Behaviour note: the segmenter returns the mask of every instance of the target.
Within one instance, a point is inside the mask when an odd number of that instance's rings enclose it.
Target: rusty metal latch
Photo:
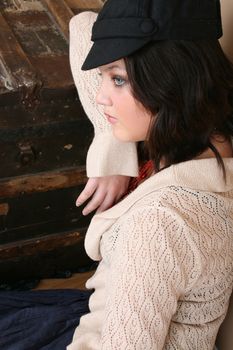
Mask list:
[[[23,166],[32,164],[36,159],[36,153],[33,147],[30,143],[19,143],[19,150],[18,159],[21,165]]]

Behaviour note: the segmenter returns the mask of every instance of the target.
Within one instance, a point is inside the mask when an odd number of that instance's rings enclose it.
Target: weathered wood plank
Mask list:
[[[29,194],[22,193],[21,195],[17,197],[1,199],[2,204],[4,204],[6,209],[9,208],[8,212],[5,211],[5,215],[0,216],[0,244],[5,244],[18,241],[40,237],[55,233],[78,230],[88,225],[92,215],[84,216],[82,214],[82,207],[76,207],[75,202],[78,195],[83,189],[83,185],[71,187],[44,192],[37,192]]]
[[[42,252],[49,252],[56,249],[64,247],[68,247],[78,243],[79,242],[83,242],[83,236],[80,229],[80,232],[74,231],[76,232],[67,232],[69,233],[64,232],[59,234],[52,234],[32,239],[23,240],[6,244],[0,244],[0,261],[11,258],[17,257],[17,258],[29,256],[32,256],[36,254],[40,254]]]
[[[0,36],[1,49],[0,58],[0,78],[6,90],[10,92],[10,91],[20,89],[24,87],[29,90],[33,90],[38,83],[40,82],[37,76],[35,71],[23,50],[5,19],[0,12],[0,29],[1,27]],[[0,91],[0,93],[3,92],[4,93],[6,91]]]
[[[36,110],[25,110],[22,105],[0,106],[0,141],[11,141],[10,133],[17,129],[19,132],[20,129],[25,127],[30,128],[28,134],[35,136],[39,133],[41,136],[41,128],[46,129],[56,128],[57,129],[61,127],[64,131],[65,124],[72,125],[71,123],[75,121],[85,125],[89,124],[91,130],[92,128],[90,122],[88,122],[83,109],[77,96],[76,90],[73,89],[67,90],[68,98],[64,97],[59,100],[59,90],[56,90],[56,97],[51,94],[55,95],[55,91],[52,91],[48,102],[42,101],[38,106]],[[16,133],[13,133],[13,139],[17,140]],[[33,131],[34,128],[39,128],[38,132]]]
[[[35,66],[44,83],[42,90],[55,90],[62,89],[66,90],[75,85],[74,84],[69,64],[68,49],[67,47],[67,51],[65,54],[61,55],[52,54],[47,56],[35,56],[29,58],[32,63],[34,67]]]
[[[74,14],[70,8],[66,3],[64,0],[56,1],[58,0],[42,0],[42,3],[48,8],[49,12],[56,22],[58,23],[59,27],[67,41],[69,41],[69,23],[70,19],[74,16]]]
[[[75,10],[76,13],[79,12],[86,10],[99,11],[103,4],[103,1],[101,0],[65,0],[69,7],[73,10]]]
[[[39,284],[35,289],[35,290],[54,289],[86,289],[85,285],[87,280],[92,277],[95,271],[89,271],[87,272],[74,274],[69,278],[60,279],[56,278],[50,279],[45,279],[41,280]]]
[[[16,281],[21,279],[42,278],[50,278],[63,273],[65,274],[65,271],[77,272],[79,268],[89,266],[93,263],[85,253],[83,241],[84,241],[84,235],[77,231],[73,233],[68,233],[64,232],[52,237],[48,236],[41,240],[37,239],[29,241],[26,241],[22,244],[18,242],[17,245],[5,245],[1,246],[0,257],[0,270],[1,282]],[[29,253],[33,251],[33,255]]]
[[[48,12],[44,11],[36,12],[26,11],[24,12],[5,12],[4,16],[14,32],[16,37],[24,51],[28,56],[49,56],[55,54],[55,55],[68,54],[68,44],[61,33],[58,27]]]
[[[77,168],[73,168],[61,171],[47,173],[43,174],[30,175],[19,177],[0,180],[0,197],[5,198],[10,198],[15,197],[23,193],[27,194],[35,192],[43,192],[58,189],[71,187],[81,185],[85,183],[86,181],[85,167],[84,166]]]
[[[24,128],[10,132],[0,133],[3,138],[0,142],[0,163],[5,165],[0,167],[0,178],[5,182],[7,178],[22,176],[29,174],[56,172],[63,169],[78,169],[85,164],[86,155],[91,135],[89,127],[83,123],[74,121],[66,124],[62,123],[53,125],[49,125],[47,130],[43,125],[34,129]]]
[[[34,11],[44,11],[44,9],[40,1],[40,0],[5,0],[0,3],[0,9],[6,10],[8,12],[15,12]]]
[[[6,7],[2,12],[4,17],[12,31],[18,43],[25,53],[25,60],[29,61],[42,82],[44,83],[39,85],[40,90],[51,89],[67,89],[74,85],[69,65],[68,48],[68,40],[65,39],[64,32],[68,32],[68,24],[69,20],[72,16],[72,12],[64,2],[63,10],[60,2],[54,2],[54,13],[41,4],[43,2],[33,1],[33,4],[40,4],[41,8],[35,7],[33,11],[30,5],[31,2],[20,0],[18,9]],[[30,108],[36,108],[37,104],[31,98]],[[27,90],[30,90],[30,86],[27,85]],[[33,92],[35,96],[35,88]],[[41,99],[41,93],[39,95]]]

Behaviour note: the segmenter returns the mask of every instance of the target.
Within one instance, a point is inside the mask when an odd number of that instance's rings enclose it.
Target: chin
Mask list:
[[[146,140],[146,136],[145,138],[141,137],[137,137],[134,135],[130,135],[130,133],[126,133],[118,131],[113,129],[113,134],[115,137],[117,139],[122,142],[137,142],[144,141]]]
[[[118,131],[117,133],[117,131],[113,129],[113,134],[117,140],[118,139],[119,141],[126,142],[131,142],[131,140],[129,136],[129,135],[123,133]]]
[[[137,140],[135,140],[135,139],[128,136],[122,135],[118,135],[114,133],[115,138],[122,142],[137,142]]]

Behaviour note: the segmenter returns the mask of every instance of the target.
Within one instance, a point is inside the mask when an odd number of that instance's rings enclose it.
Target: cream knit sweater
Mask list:
[[[67,350],[96,349],[117,350],[121,349],[152,350],[164,349],[183,350],[213,350],[218,329],[225,316],[232,288],[233,274],[233,159],[225,159],[227,174],[227,184],[223,180],[222,173],[215,159],[205,159],[186,162],[172,166],[151,177],[121,202],[112,208],[94,217],[86,235],[85,248],[91,258],[100,262],[95,274],[86,284],[87,288],[96,289],[90,299],[89,305],[91,312],[81,318],[80,324],[77,328],[71,345]]]
[[[94,217],[86,235],[85,245],[87,253],[92,259],[100,262],[97,271],[87,283],[87,287],[95,290],[90,299],[89,305],[91,312],[81,318],[80,324],[77,328],[72,342],[67,349],[72,350],[104,349],[109,350],[139,349],[212,350],[218,329],[226,313],[233,282],[233,159],[225,159],[227,174],[227,183],[223,181],[222,173],[215,159],[187,161],[170,167],[147,180],[125,199],[112,208]],[[75,52],[89,50],[84,40],[90,40],[90,27],[95,17],[93,13],[84,13],[73,18],[71,22],[71,38],[75,39],[81,31],[83,39],[77,45],[71,40],[71,62],[73,74],[78,74],[82,61],[76,61]],[[81,76],[75,78],[78,88],[83,85],[80,91],[80,97],[96,129],[97,137],[108,138],[111,151],[121,145],[111,141],[111,133],[105,125],[101,111],[96,113],[96,105],[86,106],[94,87],[85,87]],[[100,175],[109,169],[102,167],[109,154],[99,157],[101,164]],[[135,156],[134,144],[130,144],[126,147],[132,147],[126,157]],[[94,168],[95,177],[99,168]],[[90,75],[86,83],[94,78]],[[137,163],[135,162],[135,174],[137,171]],[[76,45],[75,51],[72,44]]]

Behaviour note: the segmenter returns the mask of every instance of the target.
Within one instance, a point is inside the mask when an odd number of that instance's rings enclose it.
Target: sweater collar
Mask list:
[[[224,179],[222,171],[215,158],[211,159],[192,160],[171,166],[152,176],[143,183],[123,200],[111,208],[94,216],[87,231],[85,241],[85,248],[88,255],[94,260],[101,260],[100,247],[100,241],[103,234],[105,232],[113,225],[115,221],[131,208],[136,202],[148,194],[165,187],[170,186],[179,186],[184,187],[198,191],[203,191],[207,192],[220,193],[227,192],[233,189],[233,158],[225,158],[224,163],[226,170],[226,183]]]
[[[207,159],[193,160],[180,163],[169,167],[152,176],[143,183],[123,200],[111,208],[101,213],[96,215],[97,216],[105,218],[116,218],[120,216],[132,206],[139,199],[152,192],[167,186],[179,186],[201,191],[219,193],[233,190],[233,158],[225,158],[224,163],[226,170],[226,183],[224,179],[222,171],[215,158],[209,158]]]

